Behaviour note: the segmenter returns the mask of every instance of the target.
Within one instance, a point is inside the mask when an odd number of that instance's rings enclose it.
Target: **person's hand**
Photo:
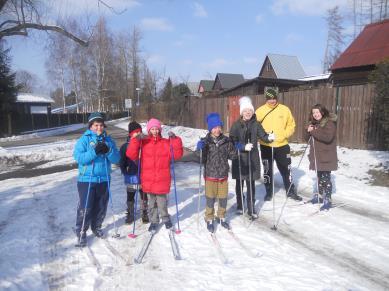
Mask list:
[[[315,127],[311,124],[310,124],[307,129],[307,130],[309,133],[315,129]]]
[[[168,134],[169,138],[174,138],[177,136],[173,133],[175,132],[169,131]]]
[[[253,144],[251,143],[247,143],[244,148],[246,152],[247,151],[251,151],[253,147]]]
[[[276,138],[274,133],[272,132],[268,134],[268,138],[269,142],[273,142],[275,139]]]
[[[104,154],[108,153],[109,149],[109,148],[106,143],[102,142],[98,142],[96,146],[95,147],[95,152],[97,155],[100,154]]]
[[[197,151],[202,150],[205,146],[205,142],[203,140],[199,140],[197,143],[196,148]]]
[[[244,149],[244,145],[242,143],[238,142],[235,143],[235,147],[238,151],[242,151]]]

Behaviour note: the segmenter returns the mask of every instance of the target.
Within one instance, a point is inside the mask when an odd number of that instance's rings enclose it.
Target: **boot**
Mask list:
[[[95,229],[94,231],[93,229],[93,234],[98,238],[104,238],[104,232],[100,229]]]
[[[220,224],[222,224],[220,225],[228,230],[232,229],[231,228],[228,222],[226,221],[224,220],[226,219],[216,217],[216,222]]]
[[[310,201],[309,202],[313,203],[311,204],[323,203],[323,199],[321,197],[320,198],[318,194],[314,194]]]
[[[151,223],[148,229],[149,232],[154,232],[155,233],[157,229],[158,225],[158,223]]]
[[[288,197],[294,200],[298,201],[302,201],[302,197],[298,195],[294,192],[292,192],[288,194]]]
[[[332,204],[331,197],[326,196],[324,199],[323,204],[320,208],[320,211],[328,210],[327,211],[332,207]]]
[[[166,221],[165,224],[166,229],[171,229],[172,227],[173,226],[171,221],[169,220],[170,221]]]
[[[206,222],[207,224],[207,230],[212,233],[214,233],[214,225],[213,220],[210,220]]]
[[[77,241],[75,245],[77,247],[85,247],[87,244],[87,237],[85,232],[83,233],[82,234],[80,238],[80,233],[77,233]]]

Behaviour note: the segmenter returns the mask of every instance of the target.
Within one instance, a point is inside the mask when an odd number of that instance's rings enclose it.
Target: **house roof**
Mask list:
[[[299,79],[297,80],[304,81],[310,81],[325,80],[329,79],[329,78],[331,74],[332,73],[324,73],[326,74],[321,74],[317,75],[307,76]]]
[[[28,93],[21,93],[17,95],[17,97],[16,102],[21,103],[54,103],[54,100],[49,97],[41,95],[37,95]]]
[[[236,86],[244,82],[245,82],[245,80],[242,74],[236,74],[222,73],[218,73],[216,76],[214,85],[213,86],[215,85],[217,79],[219,79],[221,86],[223,90],[231,88]]]
[[[198,91],[199,93],[200,86],[202,86],[204,90],[204,92],[212,91],[213,86],[214,82],[214,80],[201,80],[199,84]]]
[[[268,58],[278,79],[285,79],[296,80],[304,77],[305,73],[303,68],[298,59],[297,56],[293,56],[276,54],[268,54],[264,62],[260,71],[260,76],[264,68],[267,58]]]
[[[375,64],[387,57],[389,57],[389,19],[383,21],[367,25],[357,37],[339,57],[331,67],[331,70],[371,65]]]
[[[187,85],[192,95],[197,96],[199,96],[198,90],[199,86],[200,83],[198,82],[187,82]]]

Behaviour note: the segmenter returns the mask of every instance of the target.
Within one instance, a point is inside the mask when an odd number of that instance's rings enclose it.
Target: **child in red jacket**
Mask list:
[[[171,132],[169,132],[169,139],[162,138],[161,133],[161,124],[159,120],[152,118],[147,123],[147,128],[148,136],[143,138],[137,132],[133,136],[138,138],[132,138],[126,152],[126,156],[133,160],[138,160],[140,150],[141,183],[143,191],[148,194],[149,205],[148,212],[151,224],[148,230],[152,232],[156,231],[159,221],[159,215],[168,230],[173,226],[167,209],[168,198],[167,195],[170,191],[171,182],[170,165],[173,153],[175,161],[179,159],[183,156],[183,148],[181,138],[177,137]]]

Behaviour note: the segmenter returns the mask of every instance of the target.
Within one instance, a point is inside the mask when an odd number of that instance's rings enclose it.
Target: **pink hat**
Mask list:
[[[147,132],[149,132],[152,127],[157,127],[161,132],[161,122],[158,120],[154,118],[151,118],[147,123]]]

